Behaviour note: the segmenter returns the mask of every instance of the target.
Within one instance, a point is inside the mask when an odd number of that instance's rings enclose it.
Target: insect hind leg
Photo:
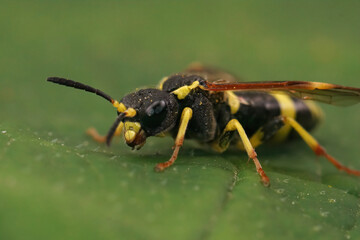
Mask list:
[[[313,150],[315,154],[319,156],[323,156],[338,169],[352,175],[360,176],[360,171],[358,170],[351,169],[345,166],[338,161],[333,157],[327,153],[325,149],[318,143],[316,139],[309,134],[297,121],[292,118],[288,117],[282,117],[284,123],[289,125],[296,131],[309,147]]]
[[[97,130],[93,127],[91,127],[87,129],[86,134],[92,137],[93,139],[94,140],[100,143],[102,143],[106,142],[106,135],[100,135]],[[121,122],[118,126],[115,132],[114,136],[118,136],[121,135],[123,128],[123,122]]]

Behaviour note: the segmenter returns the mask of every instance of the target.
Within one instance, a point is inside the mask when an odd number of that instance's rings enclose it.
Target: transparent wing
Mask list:
[[[227,82],[223,80],[220,80],[215,82],[206,82],[204,88],[205,89],[211,91],[279,91],[284,92],[292,96],[305,100],[311,100],[339,106],[346,106],[356,104],[360,102],[360,88],[349,87],[333,84],[317,82],[293,81],[280,81],[258,82]]]

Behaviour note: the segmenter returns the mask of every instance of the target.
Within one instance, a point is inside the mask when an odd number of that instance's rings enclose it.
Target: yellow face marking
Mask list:
[[[125,131],[124,136],[127,143],[129,143],[133,142],[137,134],[140,132],[141,128],[141,124],[138,122],[125,122],[124,125]]]
[[[275,97],[278,102],[280,106],[281,112],[281,116],[284,116],[294,118],[296,117],[296,109],[294,103],[290,97],[284,94],[271,93],[272,96]],[[285,124],[274,136],[272,139],[275,142],[280,142],[286,139],[286,138],[289,134],[292,128],[289,124]]]
[[[134,131],[130,130],[129,130],[125,132],[125,139],[127,143],[130,143],[134,141],[136,136],[136,133]]]
[[[238,97],[231,91],[227,91],[226,93],[225,91],[225,95],[227,98],[227,102],[230,107],[231,113],[231,114],[235,114],[239,109],[240,107],[240,102]]]
[[[163,89],[163,85],[168,79],[168,77],[163,77],[160,81],[158,87],[158,89],[162,90]]]
[[[141,124],[138,122],[126,122],[124,123],[125,127],[125,131],[131,130],[135,132],[136,133],[138,133],[141,129]]]
[[[174,94],[178,96],[176,97],[180,100],[184,99],[190,92],[192,90],[198,87],[199,85],[199,81],[195,81],[189,86],[183,86],[177,89],[172,92]]]

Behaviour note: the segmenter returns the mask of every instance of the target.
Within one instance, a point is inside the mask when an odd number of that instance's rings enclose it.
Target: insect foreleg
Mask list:
[[[87,129],[86,133],[90,136],[96,141],[100,143],[102,143],[106,142],[106,135],[104,136],[100,135],[96,129],[92,127]],[[120,136],[123,130],[123,122],[121,122],[118,126],[115,132],[114,136]]]
[[[344,171],[349,174],[353,175],[360,176],[360,171],[351,169],[343,165],[325,151],[325,149],[318,143],[316,139],[311,136],[297,121],[292,118],[288,117],[282,117],[284,123],[288,124],[294,128],[294,129],[306,143],[315,153],[315,154],[319,156],[323,156],[337,168],[340,170]]]
[[[174,149],[173,153],[171,157],[168,161],[162,163],[158,163],[155,167],[155,171],[162,171],[166,168],[171,166],[175,161],[177,158],[180,148],[183,144],[187,127],[189,122],[192,117],[192,113],[193,113],[192,109],[188,107],[187,107],[183,110],[180,122],[180,126],[175,141]]]
[[[229,143],[229,133],[232,132],[237,131],[240,137],[246,151],[248,155],[253,161],[256,167],[256,169],[261,178],[262,181],[265,186],[269,186],[270,185],[270,181],[269,179],[263,170],[261,165],[257,158],[257,155],[247,135],[246,134],[244,129],[237,119],[233,119],[228,122],[228,123],[225,128],[224,132],[222,134],[219,139],[219,147],[222,148],[227,147]]]

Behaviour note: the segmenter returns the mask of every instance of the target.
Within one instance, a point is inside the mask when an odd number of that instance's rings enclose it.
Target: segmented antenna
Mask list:
[[[120,113],[111,127],[108,132],[106,136],[106,143],[109,147],[111,142],[113,136],[114,136],[116,130],[121,121],[123,120],[127,113],[125,112],[121,112],[123,113]]]
[[[114,100],[110,96],[98,89],[96,89],[92,87],[75,81],[66,79],[65,78],[55,77],[49,77],[47,80],[47,81],[62,85],[75,88],[89,92],[94,93],[104,98],[110,102],[110,103],[114,103]]]

